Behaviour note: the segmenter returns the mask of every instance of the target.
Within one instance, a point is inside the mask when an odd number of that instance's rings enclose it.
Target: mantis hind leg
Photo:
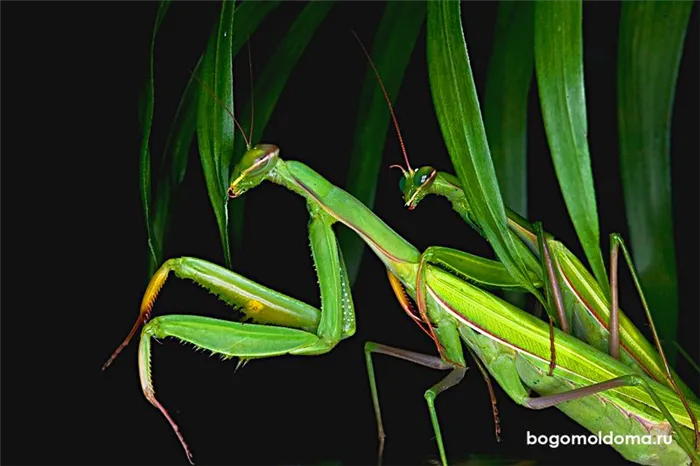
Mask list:
[[[569,401],[575,400],[613,389],[626,386],[630,387],[634,386],[639,387],[647,392],[677,434],[678,441],[686,452],[691,458],[693,464],[700,464],[700,455],[698,455],[697,446],[692,444],[688,440],[680,425],[675,419],[663,402],[661,398],[643,377],[635,374],[631,374],[618,377],[613,379],[588,386],[574,389],[566,392],[550,395],[542,396],[535,398],[525,397],[520,400],[520,404],[530,409],[538,410],[554,406]],[[694,417],[691,410],[688,409],[690,417]]]

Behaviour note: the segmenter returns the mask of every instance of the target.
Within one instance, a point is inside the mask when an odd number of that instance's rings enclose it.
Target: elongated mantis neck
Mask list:
[[[481,234],[482,230],[474,220],[471,215],[471,209],[463,190],[456,177],[448,173],[442,172],[438,172],[434,182],[426,191],[426,194],[433,194],[445,197],[451,204],[454,210],[473,228]]]

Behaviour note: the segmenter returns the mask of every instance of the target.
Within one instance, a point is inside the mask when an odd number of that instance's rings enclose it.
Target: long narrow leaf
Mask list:
[[[196,127],[197,119],[197,108],[199,91],[195,82],[195,77],[200,73],[201,58],[188,81],[176,111],[165,145],[161,162],[161,173],[156,190],[156,195],[154,201],[153,224],[153,233],[161,247],[156,262],[149,260],[149,276],[153,274],[163,260],[162,256],[165,242],[171,219],[171,199],[184,178],[187,166],[187,158]]]
[[[202,64],[202,85],[200,90],[197,119],[197,131],[200,156],[207,188],[220,233],[226,266],[230,268],[231,262],[228,232],[228,218],[226,188],[228,181],[234,142],[234,122],[225,109],[233,110],[233,93],[232,46],[234,7],[232,2],[224,1],[222,8],[218,27],[210,37]]]
[[[526,156],[527,134],[527,117],[528,97],[531,85],[534,65],[533,22],[533,6],[531,2],[511,1],[502,1],[499,5],[495,34],[494,46],[489,65],[484,105],[484,121],[493,162],[505,204],[523,217],[527,217],[527,160]]]
[[[602,289],[610,291],[601,251],[597,207],[587,140],[587,126],[583,68],[582,23],[582,6],[580,1],[547,2],[541,1],[535,5],[535,54],[536,72],[544,123],[554,166],[566,206],[591,268]]]
[[[386,101],[375,75],[368,65],[360,100],[355,140],[350,160],[348,176],[345,189],[370,208],[374,205],[377,184],[383,152],[390,120]],[[426,14],[426,5],[422,2],[405,2],[394,1],[388,2],[373,41],[372,58],[383,81],[389,97],[393,101],[398,93],[406,69]],[[339,231],[339,241],[343,252],[351,284],[355,281],[359,268],[365,243],[351,230],[343,229]]]
[[[142,205],[147,232],[148,243],[150,255],[149,263],[153,262],[158,263],[161,252],[160,245],[153,232],[150,209],[151,205],[151,157],[149,145],[153,115],[154,99],[154,60],[155,38],[170,5],[170,1],[160,1],[150,45],[149,64],[149,76],[141,104],[140,118],[143,129],[143,135],[140,154],[140,188]]]
[[[271,58],[255,86],[255,124],[251,143],[259,140],[270,118],[280,96],[294,67],[303,53],[318,27],[334,5],[333,1],[310,2],[297,17],[284,38]],[[229,212],[231,219],[235,247],[238,251],[242,244],[242,226],[244,203],[244,198],[234,200],[229,203]],[[232,163],[236,163],[244,153],[244,143],[240,137],[234,146]],[[250,128],[250,103],[248,103],[240,118],[242,128]]]
[[[428,60],[430,83],[437,115],[446,145],[457,174],[475,218],[501,261],[515,280],[541,300],[541,295],[528,276],[523,260],[518,254],[507,228],[505,211],[488,146],[462,28],[459,3],[452,1],[428,2]]]
[[[618,112],[621,174],[632,250],[654,321],[662,339],[668,341],[675,340],[678,318],[678,297],[671,200],[670,153],[670,129],[675,87],[684,40],[693,2],[631,2],[622,4],[618,60]],[[672,362],[677,352],[673,346],[667,346],[667,355]]]

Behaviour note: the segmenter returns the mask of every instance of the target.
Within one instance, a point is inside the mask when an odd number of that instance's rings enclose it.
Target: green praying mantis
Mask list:
[[[330,351],[337,343],[355,332],[354,310],[347,274],[332,226],[339,221],[357,233],[386,266],[390,282],[405,312],[435,341],[441,356],[426,355],[369,342],[365,348],[371,389],[380,435],[380,457],[383,446],[383,430],[371,354],[379,352],[450,373],[425,394],[442,462],[448,463],[434,402],[438,393],[459,383],[467,370],[462,343],[474,354],[477,365],[490,373],[515,402],[533,410],[555,406],[594,433],[603,430],[636,435],[673,435],[672,445],[615,445],[624,458],[644,464],[686,464],[700,460],[692,438],[700,408],[694,395],[680,380],[673,391],[675,376],[669,375],[661,356],[620,313],[620,360],[605,353],[609,331],[617,328],[607,316],[612,314],[604,293],[576,258],[560,244],[512,214],[510,218],[513,234],[520,238],[534,282],[563,295],[555,307],[561,331],[494,296],[481,288],[521,289],[499,263],[448,248],[430,247],[421,254],[360,202],[300,162],[282,160],[275,145],[250,147],[234,170],[228,194],[235,199],[266,180],[281,185],[304,198],[310,214],[309,235],[321,293],[321,310],[258,284],[227,269],[200,259],[185,257],[167,260],[152,278],[144,294],[139,316],[129,335],[105,365],[109,365],[143,325],[138,352],[140,380],[145,397],[167,418],[191,461],[191,452],[173,419],[156,398],[151,376],[150,339],[172,337],[228,358],[252,359],[282,355],[318,355]],[[242,311],[254,324],[231,322],[190,315],[167,315],[149,319],[156,298],[171,271],[181,278],[191,279]],[[408,165],[403,177],[404,198],[411,209],[427,194],[445,195],[464,219],[473,224],[460,187],[455,178],[426,167],[415,171]],[[571,321],[573,336],[566,331],[567,321]],[[542,396],[531,397],[532,389]],[[416,311],[407,296],[417,304]]]
[[[476,285],[518,289],[499,263],[448,248],[430,247],[422,254],[356,199],[300,162],[281,160],[277,146],[260,144],[249,149],[234,170],[227,194],[235,199],[268,179],[305,198],[310,215],[309,236],[321,294],[321,310],[260,285],[218,265],[200,259],[185,257],[167,260],[153,276],[144,295],[138,319],[124,342],[105,365],[109,365],[142,326],[138,355],[140,380],[144,395],[168,420],[191,461],[191,452],[173,419],[155,396],[151,373],[150,347],[152,338],[175,338],[227,358],[238,357],[243,360],[284,355],[324,355],[355,331],[354,311],[347,274],[332,226],[338,221],[355,231],[385,265],[392,285],[417,302],[417,313],[401,293],[397,294],[404,310],[439,344],[441,357],[421,354],[369,342],[365,348],[376,416],[382,433],[380,409],[371,358],[372,353],[386,354],[450,373],[425,394],[443,464],[448,464],[434,402],[437,395],[462,380],[466,370],[462,341],[515,402],[533,410],[556,406],[592,432],[604,429],[627,434],[673,434],[672,445],[614,445],[624,457],[642,464],[687,464],[700,458],[692,442],[693,424],[691,417],[700,415],[700,405],[690,399],[687,409],[673,390],[643,375],[633,373],[628,366],[591,346],[482,290]],[[155,299],[170,273],[192,280],[239,309],[256,323],[248,324],[191,315],[166,315],[149,319]],[[552,369],[549,359],[553,333],[556,347],[557,363]],[[542,396],[530,397],[530,388]]]
[[[602,351],[606,351],[640,373],[644,373],[671,388],[676,384],[684,396],[697,400],[694,394],[672,369],[666,370],[667,366],[663,358],[624,314],[619,311],[617,291],[617,259],[620,247],[627,262],[631,265],[631,259],[622,239],[618,234],[611,235],[612,248],[611,253],[611,282],[612,302],[605,294],[604,289],[573,254],[561,243],[548,234],[542,232],[539,225],[532,225],[512,210],[507,209],[508,221],[512,237],[529,251],[525,263],[531,266],[531,272],[537,275],[540,283],[548,285],[555,305],[556,317],[562,329]],[[446,197],[457,213],[469,224],[480,232],[478,225],[473,221],[467,200],[456,177],[427,166],[414,170],[408,165],[403,171],[400,187],[407,207],[412,210],[429,194]],[[629,267],[639,290],[639,280],[633,267]],[[645,309],[646,302],[640,293]],[[537,263],[542,260],[542,267]]]

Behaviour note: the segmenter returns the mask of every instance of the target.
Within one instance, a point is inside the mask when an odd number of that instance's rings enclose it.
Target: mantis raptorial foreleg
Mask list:
[[[139,350],[139,370],[142,389],[149,402],[162,412],[178,437],[190,461],[193,457],[177,425],[156,398],[151,378],[150,339],[171,337],[227,358],[236,357],[247,359],[286,355],[316,355],[328,352],[343,338],[351,336],[355,330],[355,318],[347,274],[330,221],[324,212],[310,206],[311,218],[309,225],[310,244],[320,286],[322,311],[295,299],[262,286],[225,268],[200,259],[185,257],[167,260],[152,278],[144,295],[138,319],[128,336],[103,367],[107,367],[128,343],[141,324],[145,323],[141,335]],[[248,324],[188,315],[167,315],[148,320],[155,300],[171,271],[181,278],[191,279],[230,304],[236,306],[258,324]]]
[[[416,284],[416,302],[422,322],[429,322],[425,297],[425,280],[423,272],[426,264],[433,264],[445,269],[469,282],[484,288],[490,288],[507,289],[519,291],[524,290],[513,279],[501,263],[482,258],[474,255],[450,248],[437,246],[431,246],[422,253],[419,260]],[[438,344],[438,349],[443,358],[458,365],[445,354],[442,347]],[[438,340],[432,327],[428,327],[431,336],[437,344]],[[537,280],[533,276],[533,281]]]

